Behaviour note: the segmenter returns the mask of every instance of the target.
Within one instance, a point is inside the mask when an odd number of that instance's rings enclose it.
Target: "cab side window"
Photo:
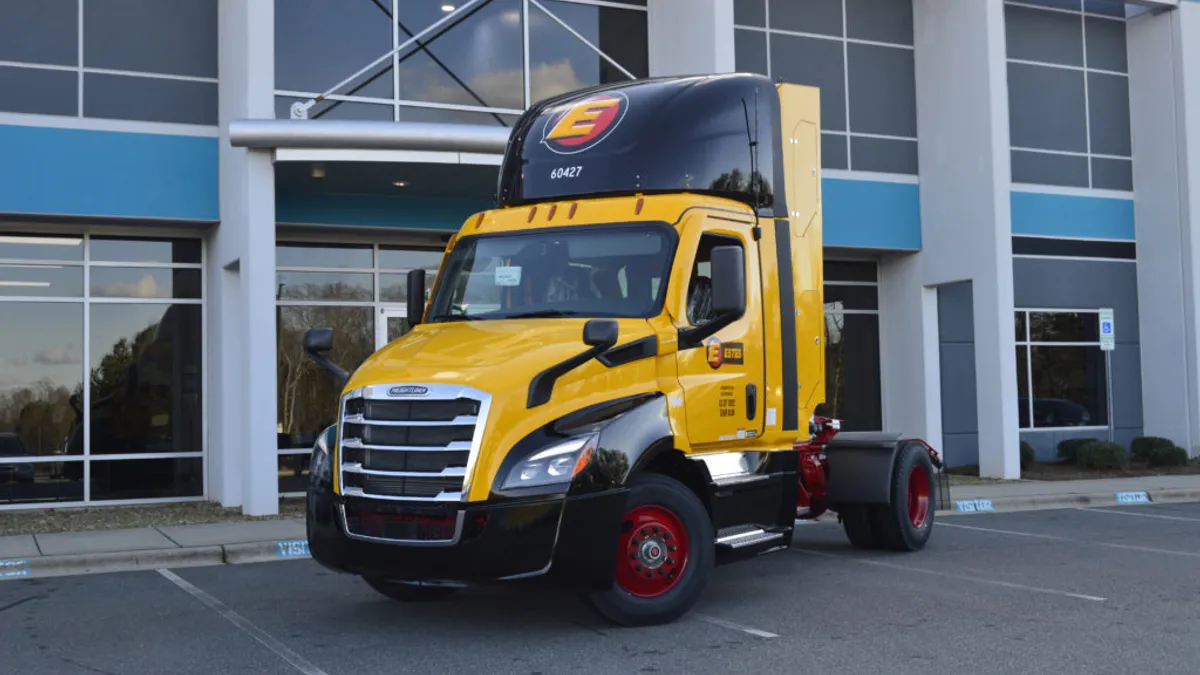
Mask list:
[[[700,326],[717,318],[712,309],[712,292],[711,263],[712,249],[718,246],[736,246],[744,251],[741,241],[735,237],[713,234],[703,234],[700,240],[696,257],[688,287],[687,304],[687,317],[692,326]]]

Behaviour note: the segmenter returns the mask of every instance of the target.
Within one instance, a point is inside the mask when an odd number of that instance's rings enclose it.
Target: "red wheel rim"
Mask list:
[[[664,594],[674,588],[684,573],[688,560],[689,542],[686,530],[681,520],[670,510],[658,505],[643,505],[635,508],[626,514],[618,541],[618,560],[615,580],[623,590],[637,597],[652,598]]]
[[[916,464],[911,470],[908,482],[908,513],[910,520],[914,527],[921,528],[928,518],[931,498],[930,481],[924,467]]]

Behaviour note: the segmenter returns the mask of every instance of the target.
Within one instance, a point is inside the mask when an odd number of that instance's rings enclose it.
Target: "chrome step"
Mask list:
[[[751,525],[742,525],[723,529],[718,534],[716,545],[738,549],[760,544],[784,538],[784,534],[780,532],[773,532],[765,530],[760,527]]]

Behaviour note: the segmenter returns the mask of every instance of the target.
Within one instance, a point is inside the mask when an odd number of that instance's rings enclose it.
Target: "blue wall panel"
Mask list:
[[[6,125],[0,125],[0,213],[129,217],[215,221],[219,219],[218,146],[217,138]]]
[[[319,194],[284,193],[278,195],[276,201],[277,221],[281,223],[352,226],[455,231],[473,214],[493,206],[491,200],[451,199],[408,197],[396,197],[380,195]]]
[[[1035,193],[1015,191],[1011,192],[1011,234],[1124,240],[1133,241],[1135,236],[1133,199]]]
[[[922,248],[919,191],[918,184],[824,178],[822,182],[823,200],[823,241],[825,246],[836,246],[916,250]]]

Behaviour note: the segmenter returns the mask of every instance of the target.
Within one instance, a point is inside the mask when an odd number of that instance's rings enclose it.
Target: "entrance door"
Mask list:
[[[380,308],[376,328],[376,350],[380,349],[408,332],[411,328],[407,318],[407,312],[406,307],[386,307]]]

